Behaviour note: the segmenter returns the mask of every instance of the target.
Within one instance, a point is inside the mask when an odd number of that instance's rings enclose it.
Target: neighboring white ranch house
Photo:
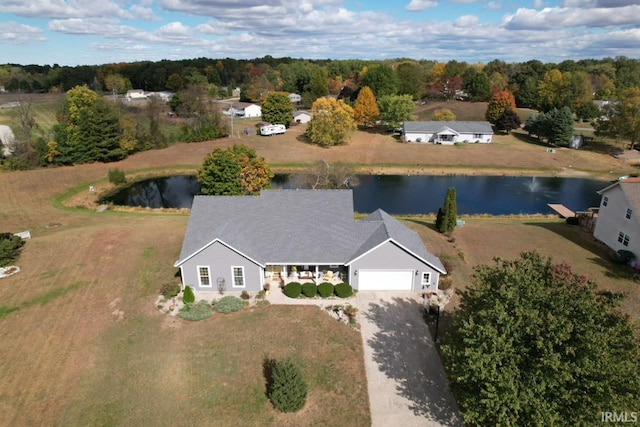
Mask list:
[[[293,122],[295,123],[299,123],[303,124],[308,123],[311,119],[311,115],[309,112],[305,111],[298,111],[293,114]]]
[[[628,178],[619,181],[597,192],[602,196],[593,236],[615,251],[626,250],[633,252],[636,258],[636,262],[640,262],[640,222],[639,218],[640,210],[640,178]]]
[[[432,143],[446,145],[453,145],[456,143],[492,143],[493,130],[490,123],[486,121],[406,121],[403,126],[403,137],[405,142]]]
[[[320,283],[326,280],[333,283],[346,282],[359,291],[374,290],[437,291],[440,274],[447,274],[444,266],[437,257],[428,252],[418,234],[382,210],[375,211],[361,221],[354,220],[353,199],[352,190],[263,190],[259,196],[195,196],[181,252],[174,266],[180,268],[183,287],[189,285],[197,291],[218,291],[220,287],[228,291],[258,291],[270,282],[286,283],[291,281]]]
[[[261,117],[261,107],[252,103],[238,102],[233,104],[226,110],[224,112],[225,115],[230,115],[247,118]]]

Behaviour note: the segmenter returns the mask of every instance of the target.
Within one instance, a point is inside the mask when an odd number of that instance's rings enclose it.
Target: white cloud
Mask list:
[[[458,18],[454,21],[454,25],[457,27],[472,27],[476,26],[479,22],[479,18],[477,16],[473,15],[463,15]]]
[[[635,26],[639,24],[638,17],[640,17],[640,5],[633,5],[620,8],[609,9],[605,8],[593,8],[588,10],[588,12],[573,8],[545,8],[539,11],[531,9],[518,9],[515,14],[505,16],[503,24],[506,28],[514,30],[528,29],[541,30],[547,30],[559,28],[583,27],[605,27],[627,25]]]
[[[25,44],[33,41],[42,42],[46,40],[41,29],[32,26],[20,24],[13,22],[0,22],[0,44]]]
[[[36,1],[22,0],[2,0],[2,13],[11,13],[22,17],[52,19],[80,18],[95,17],[116,17],[130,19],[132,15],[112,1],[106,0],[40,0]]]
[[[538,9],[542,7],[544,4],[543,0],[534,0],[534,8]]]
[[[485,7],[486,9],[493,10],[497,10],[501,8],[501,4],[495,1],[489,1]]]
[[[151,21],[161,20],[154,12],[152,8],[139,5],[134,5],[130,7],[131,14],[142,20]]]
[[[432,7],[436,7],[438,5],[438,1],[436,0],[411,0],[411,1],[405,8],[406,10],[411,11],[422,11]]]

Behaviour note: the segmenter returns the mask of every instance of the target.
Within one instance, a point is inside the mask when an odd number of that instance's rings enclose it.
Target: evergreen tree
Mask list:
[[[521,121],[519,115],[514,111],[510,108],[507,108],[500,118],[496,121],[495,125],[497,130],[506,131],[504,132],[508,133],[513,129],[517,129],[521,126]]]
[[[273,92],[268,94],[266,99],[262,106],[262,118],[266,121],[275,124],[283,124],[288,128],[293,120],[293,106],[286,92]]]
[[[300,370],[289,358],[284,360],[275,362],[272,367],[269,397],[275,409],[281,412],[295,412],[303,408],[306,402],[308,392],[308,388]]]
[[[357,124],[368,127],[374,126],[380,114],[376,101],[376,99],[371,89],[367,85],[360,90],[354,106],[354,118]]]
[[[573,117],[569,107],[564,107],[561,109],[553,109],[548,114],[550,118],[548,132],[548,143],[556,145],[568,145],[572,138],[574,129],[573,126]]]
[[[456,227],[457,221],[457,215],[456,192],[455,188],[448,188],[445,198],[444,204],[444,208],[442,208],[442,216],[439,209],[438,216],[441,217],[438,225],[438,218],[436,226],[438,230],[442,233],[448,233],[454,231]]]

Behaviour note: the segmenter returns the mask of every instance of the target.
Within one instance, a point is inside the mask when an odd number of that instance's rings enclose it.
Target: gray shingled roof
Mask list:
[[[428,253],[418,235],[381,210],[374,212],[361,223],[353,219],[353,198],[351,190],[263,190],[259,196],[195,196],[190,217],[177,266],[217,239],[229,245],[260,264],[273,263],[293,263],[344,264],[390,238],[409,250],[435,268],[444,272],[441,262],[434,256]]]
[[[439,258],[428,252],[418,234],[379,208],[363,220],[361,224],[375,224],[377,229],[369,235],[367,240],[358,249],[351,258],[355,259],[380,244],[389,239],[393,241],[420,258],[425,262],[441,272],[446,273],[445,269]]]
[[[404,124],[404,132],[437,133],[441,132],[445,129],[448,128],[458,133],[471,133],[494,134],[490,123],[486,121],[406,121]]]

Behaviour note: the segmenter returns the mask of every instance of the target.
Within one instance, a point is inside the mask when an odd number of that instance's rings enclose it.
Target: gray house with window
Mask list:
[[[640,222],[638,218],[640,211],[640,178],[627,178],[616,182],[598,192],[602,197],[594,232],[594,237],[602,242],[615,251],[623,249],[633,252],[636,256],[636,260],[640,260]]]
[[[456,143],[492,143],[493,130],[490,123],[486,121],[408,121],[403,123],[403,137],[406,142],[429,143],[448,145],[453,145]]]
[[[222,288],[228,291],[258,291],[268,282],[276,279],[280,283],[291,281],[306,282],[347,282],[360,291],[371,290],[417,290],[437,291],[440,274],[447,274],[440,259],[428,252],[418,234],[382,210],[377,210],[359,222],[354,219],[352,190],[263,190],[259,196],[195,196],[180,255],[174,266],[180,268],[183,286],[191,286],[197,291],[213,291]]]

